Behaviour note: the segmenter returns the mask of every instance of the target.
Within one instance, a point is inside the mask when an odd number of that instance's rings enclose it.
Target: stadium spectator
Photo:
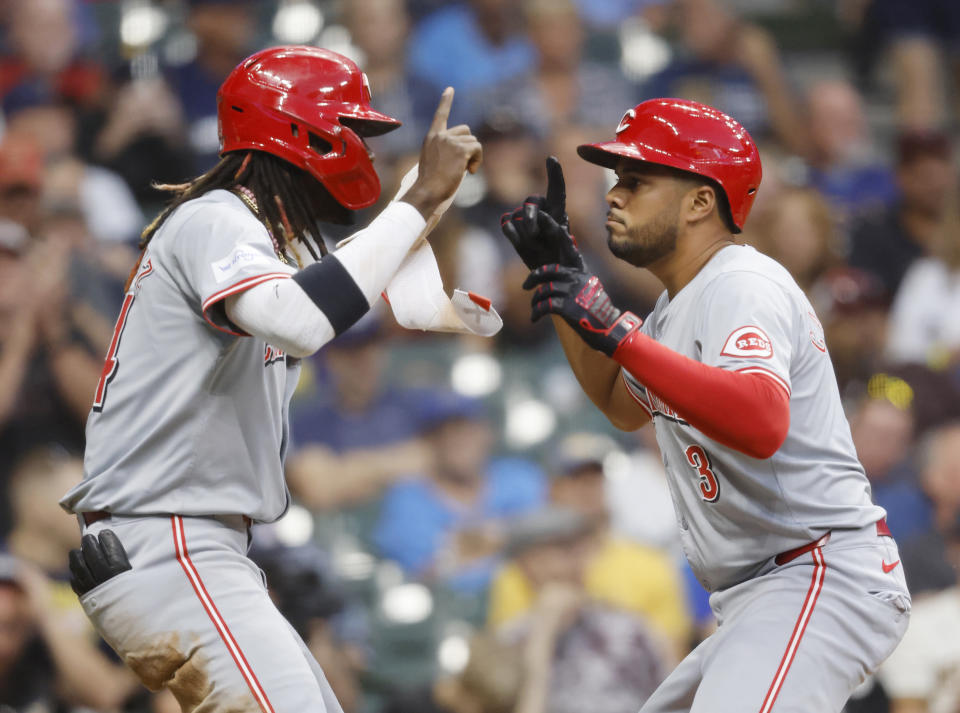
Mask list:
[[[776,44],[766,31],[739,18],[721,0],[676,0],[672,28],[678,30],[680,38],[676,56],[666,68],[650,78],[644,92],[645,96],[678,97],[699,101],[715,107],[735,117],[757,139],[774,138],[793,154],[805,155],[809,145],[809,135],[792,88],[784,72]]]
[[[953,0],[917,0],[910,2],[899,0],[867,0],[855,17],[860,35],[858,46],[861,71],[868,74],[877,57],[889,54],[896,96],[895,113],[897,124],[905,128],[925,130],[940,129],[949,123],[951,112],[948,99],[950,82],[956,92],[956,71],[960,63],[960,6]]]
[[[585,564],[584,581],[585,593],[592,599],[642,616],[661,637],[671,643],[675,661],[687,652],[690,632],[690,617],[686,610],[681,578],[669,557],[660,550],[614,536],[610,531],[603,461],[615,448],[609,438],[590,433],[574,433],[566,437],[552,448],[550,501],[553,505],[578,513],[593,526],[595,543]],[[489,625],[496,628],[530,611],[535,603],[535,577],[516,560],[509,560],[498,572],[491,587],[488,619]]]
[[[0,339],[0,482],[6,482],[14,463],[36,445],[57,442],[72,450],[81,451],[83,446],[83,427],[102,366],[101,357],[93,355],[91,345],[78,326],[91,324],[89,316],[70,299],[70,252],[61,248],[54,250],[46,242],[34,242],[11,223],[0,229]],[[0,536],[10,527],[10,519],[0,516]],[[7,495],[4,488],[0,493],[0,511]]]
[[[536,65],[531,71],[497,84],[483,99],[484,106],[509,106],[516,112],[521,123],[542,137],[548,136],[554,127],[573,123],[610,127],[621,117],[623,104],[629,104],[637,92],[615,68],[584,59],[583,50],[586,32],[573,0],[526,0],[522,4],[528,36],[537,53]]]
[[[219,86],[237,64],[255,49],[257,3],[252,0],[188,0],[189,9],[186,26],[196,39],[196,56],[188,63],[164,68],[163,75],[180,104],[187,124],[187,142],[194,156],[193,173],[204,173],[217,161],[219,145],[217,126],[215,97]]]
[[[25,82],[39,82],[61,99],[70,103],[77,112],[87,113],[99,111],[107,81],[105,70],[98,61],[83,56],[82,28],[78,21],[83,6],[73,0],[32,0],[5,3],[4,10],[7,22],[6,37],[10,52],[0,60],[0,99],[14,87]]]
[[[766,201],[747,227],[750,243],[762,252],[772,257],[786,267],[801,288],[808,292],[816,281],[832,266],[839,261],[836,219],[828,203],[819,192],[811,188],[787,187],[782,190],[774,200]]]
[[[564,713],[587,710],[603,713],[634,713],[645,701],[664,677],[669,656],[665,642],[652,631],[645,619],[635,614],[590,599],[586,583],[586,568],[595,544],[593,524],[580,513],[561,508],[551,507],[532,513],[517,521],[511,531],[509,548],[533,584],[535,603],[527,614],[501,627],[500,636],[504,641],[523,643],[526,681],[517,708],[528,713]]]
[[[0,218],[20,225],[28,233],[34,233],[38,230],[42,214],[42,201],[44,185],[44,160],[40,145],[30,136],[11,136],[8,131],[0,145]]]
[[[148,76],[130,78],[112,91],[106,114],[92,143],[91,158],[122,177],[138,202],[152,211],[168,194],[153,188],[153,183],[167,184],[178,183],[193,172],[193,155],[187,142],[188,131],[180,101],[161,77]]]
[[[914,420],[912,410],[912,389],[904,380],[888,375],[877,375],[871,381],[869,394],[862,398],[850,421],[854,444],[871,486],[873,501],[886,509],[889,527],[898,541],[903,542],[925,530],[930,519],[930,503],[919,489],[913,457]]]
[[[938,591],[956,585],[960,550],[956,545],[960,538],[960,475],[957,470],[960,459],[960,422],[951,422],[933,430],[920,442],[920,484],[932,504],[932,514],[927,530],[905,541],[901,546],[904,570],[911,593],[916,596],[928,591]]]
[[[434,462],[423,478],[396,483],[386,492],[373,538],[382,556],[395,560],[409,575],[436,581],[453,590],[470,594],[483,594],[499,560],[508,521],[543,504],[546,494],[544,474],[533,462],[517,457],[491,458],[495,434],[480,402],[470,398],[450,393],[438,397],[426,422],[431,426],[427,436]]]
[[[120,176],[105,168],[85,162],[76,151],[79,144],[77,118],[72,109],[40,84],[21,84],[5,96],[2,103],[7,123],[6,140],[32,140],[40,149],[45,168],[44,202],[49,203],[73,202],[81,208],[92,234],[100,241],[115,242],[133,241],[138,235],[145,219],[132,193]]]
[[[315,379],[298,394],[291,406],[294,450],[287,462],[287,475],[292,491],[310,509],[326,511],[365,505],[375,506],[382,491],[397,480],[426,472],[431,462],[430,449],[423,439],[420,424],[431,395],[422,390],[399,387],[389,381],[387,333],[380,314],[372,312],[324,348],[310,363]]]
[[[280,611],[308,647],[323,671],[345,713],[357,711],[360,696],[357,675],[363,663],[366,640],[354,638],[362,626],[353,625],[360,614],[348,604],[333,573],[329,559],[324,551],[311,542],[293,546],[281,543],[274,532],[268,532],[272,526],[257,527],[256,542],[250,553],[255,563],[262,568],[272,598]]]
[[[960,194],[955,183],[948,192],[944,216],[929,255],[915,260],[905,274],[891,311],[886,354],[890,361],[924,363],[940,367],[960,364],[960,321],[955,317],[960,311],[960,217]]]
[[[654,429],[642,428],[631,434],[634,440],[625,456],[608,459],[604,464],[606,501],[610,516],[611,529],[615,535],[668,552],[679,560],[683,559],[678,537],[673,502],[666,480],[666,474],[661,454]]]
[[[59,508],[58,499],[64,488],[71,488],[82,479],[82,464],[79,458],[71,456],[57,446],[35,450],[22,459],[15,468],[10,482],[13,527],[7,539],[8,550],[19,560],[17,579],[27,597],[41,637],[57,677],[58,687],[68,702],[101,710],[116,710],[141,687],[127,667],[113,661],[98,647],[99,639],[86,618],[68,582],[67,562],[69,550],[77,545],[78,529],[77,521]]]
[[[953,171],[949,137],[942,133],[905,132],[898,137],[896,175],[899,197],[895,204],[880,214],[864,218],[854,224],[851,234],[851,247],[848,259],[849,265],[872,273],[879,277],[890,295],[895,295],[906,272],[914,260],[933,251],[943,217],[948,189],[952,185]]]
[[[855,268],[837,266],[827,271],[810,289],[809,296],[823,327],[826,341],[842,395],[864,389],[869,378],[881,369],[883,348],[886,340],[890,298],[879,278],[872,274]]]
[[[369,79],[372,94],[381,111],[402,121],[405,130],[386,134],[377,138],[377,152],[388,157],[415,154],[419,151],[419,140],[426,132],[435,107],[437,92],[433,84],[406,71],[411,20],[404,0],[353,0],[344,6],[344,21],[353,42],[362,53],[362,67]],[[458,105],[461,99],[459,93],[454,103]]]
[[[435,94],[446,86],[454,86],[458,93],[451,114],[451,123],[467,122],[474,125],[482,112],[478,92],[530,70],[535,65],[535,50],[522,31],[522,16],[518,4],[505,0],[464,0],[443,7],[420,21],[409,43],[408,66],[412,75],[433,85]]]
[[[891,701],[889,713],[949,713],[960,709],[960,607],[960,588],[954,586],[914,600],[908,629],[900,644],[878,671],[877,676]],[[960,546],[960,542],[955,542],[953,546]]]
[[[486,633],[478,633],[470,637],[467,662],[464,669],[455,675],[440,677],[429,686],[398,692],[390,696],[382,713],[539,713],[539,711],[528,711],[519,705],[526,681],[539,685],[531,680],[535,676],[526,676],[523,656],[516,646],[509,645]]]
[[[37,622],[27,595],[19,579],[22,569],[16,559],[7,554],[0,554],[0,699],[5,710],[15,713],[55,713],[61,704],[55,692],[56,678],[50,656],[39,634]]]
[[[877,213],[886,209],[896,198],[897,188],[891,169],[880,160],[869,129],[861,96],[853,85],[844,80],[828,79],[814,82],[806,91],[806,112],[808,116],[810,143],[808,158],[810,169],[809,184],[829,200],[831,205],[837,212],[840,225],[847,231],[854,218]]]

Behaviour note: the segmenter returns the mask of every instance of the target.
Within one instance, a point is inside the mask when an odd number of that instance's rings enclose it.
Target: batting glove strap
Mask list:
[[[533,271],[524,283],[523,288],[534,291],[532,302],[532,321],[536,321],[546,314],[556,314],[564,318],[590,346],[611,356],[625,339],[642,325],[642,320],[631,312],[620,310],[613,304],[598,278],[579,269],[554,264],[544,266]]]

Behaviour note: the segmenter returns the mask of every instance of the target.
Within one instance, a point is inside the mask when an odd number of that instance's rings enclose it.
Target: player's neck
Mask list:
[[[685,236],[678,239],[676,249],[668,255],[647,267],[665,286],[670,300],[692,280],[718,251],[735,243],[730,233],[721,232],[705,236]]]

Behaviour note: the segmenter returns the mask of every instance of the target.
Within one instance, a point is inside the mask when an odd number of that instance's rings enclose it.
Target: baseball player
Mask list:
[[[251,522],[271,522],[283,515],[290,501],[281,466],[288,443],[287,406],[298,379],[298,362],[355,322],[379,296],[437,207],[455,191],[465,169],[476,170],[482,149],[467,126],[446,127],[454,90],[445,90],[422,148],[419,177],[400,201],[393,202],[346,246],[328,254],[317,229],[318,221],[341,221],[377,200],[381,189],[365,139],[396,128],[400,122],[371,108],[368,81],[353,62],[333,52],[309,47],[277,47],[250,56],[229,75],[217,94],[222,160],[207,173],[175,189],[173,201],[144,232],[142,257],[129,283],[89,417],[83,481],[61,499],[64,509],[77,514],[83,529],[82,548],[71,553],[73,581],[84,609],[102,636],[151,690],[168,685],[185,711],[342,711],[313,656],[270,601],[260,570],[246,557]]]
[[[666,288],[646,321],[613,305],[599,280],[587,270],[567,230],[562,173],[556,159],[548,159],[548,196],[533,196],[502,221],[503,231],[532,271],[523,287],[533,291],[533,320],[550,314],[569,361],[585,392],[615,425],[629,431],[653,421],[667,474],[684,551],[699,581],[709,592],[719,628],[681,663],[642,708],[642,713],[837,713],[853,689],[890,654],[906,629],[911,604],[896,546],[886,526],[884,510],[871,503],[869,486],[855,452],[820,324],[802,291],[781,265],[736,241],[762,179],[759,154],[749,135],[734,119],[698,102],[655,98],[627,111],[617,127],[615,140],[578,147],[581,158],[616,171],[617,182],[608,193],[608,249],[620,259],[653,272]]]

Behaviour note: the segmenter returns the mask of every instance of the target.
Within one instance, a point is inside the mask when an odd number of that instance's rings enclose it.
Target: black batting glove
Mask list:
[[[115,576],[132,568],[122,544],[112,530],[102,530],[97,538],[91,534],[82,536],[81,548],[71,550],[68,557],[71,576],[70,583],[76,594],[82,595]]]
[[[533,291],[531,320],[535,322],[548,313],[559,315],[574,329],[589,346],[611,357],[623,341],[641,326],[642,320],[631,312],[618,309],[611,301],[598,278],[584,270],[555,264],[540,267],[531,272],[523,285],[524,289]]]
[[[569,221],[565,209],[565,184],[559,160],[551,156],[546,160],[548,180],[547,197],[535,195],[528,196],[520,207],[501,216],[501,229],[528,268],[532,270],[546,264],[558,264],[584,269],[583,259],[569,230]]]

